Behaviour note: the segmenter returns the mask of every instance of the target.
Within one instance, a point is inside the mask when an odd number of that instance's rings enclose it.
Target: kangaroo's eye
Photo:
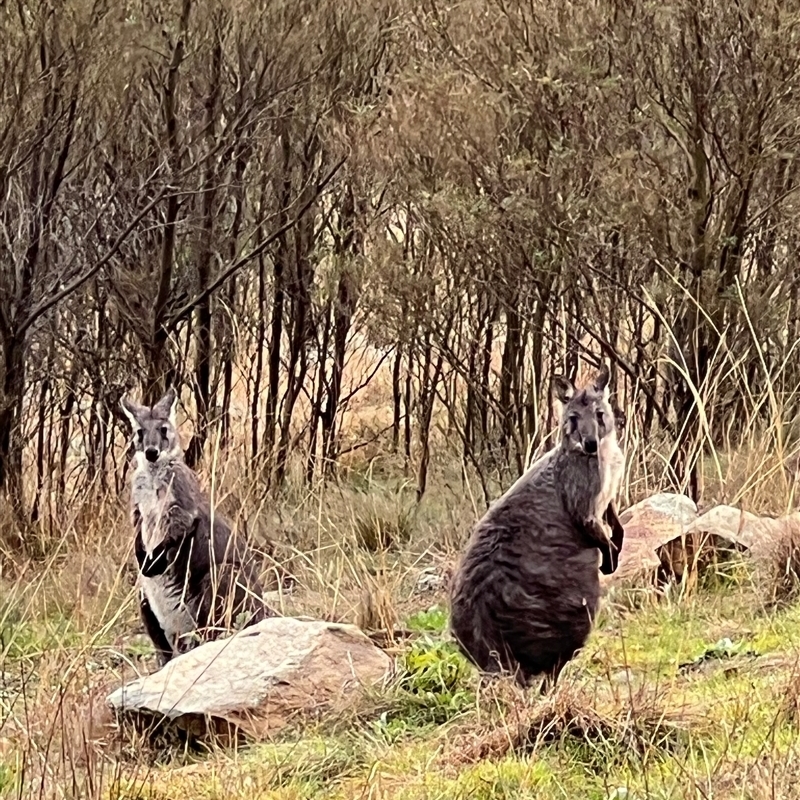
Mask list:
[[[596,413],[597,422],[602,425],[603,424],[605,419],[604,414],[601,410]]]
[[[142,442],[144,437],[144,433],[143,429],[139,429],[137,432],[136,436],[139,443],[141,443]]]
[[[166,438],[168,434],[168,429],[166,426],[162,426],[160,430],[162,438]]]

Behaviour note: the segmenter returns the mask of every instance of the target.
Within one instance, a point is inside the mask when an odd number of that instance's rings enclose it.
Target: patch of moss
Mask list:
[[[448,622],[448,615],[446,610],[439,605],[434,605],[427,609],[419,611],[409,617],[406,621],[406,627],[410,630],[414,631],[441,634],[446,630]]]

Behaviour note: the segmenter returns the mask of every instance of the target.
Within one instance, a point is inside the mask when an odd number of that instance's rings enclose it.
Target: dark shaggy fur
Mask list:
[[[451,628],[464,654],[484,672],[511,671],[524,686],[536,675],[545,674],[543,689],[555,682],[563,666],[587,642],[599,603],[598,548],[602,556],[602,572],[614,572],[623,531],[611,504],[603,515],[612,531],[611,541],[594,514],[601,483],[596,444],[613,429],[614,419],[604,391],[608,375],[601,373],[593,386],[563,398],[567,403],[562,421],[562,443],[530,468],[488,511],[476,525],[451,588]]]

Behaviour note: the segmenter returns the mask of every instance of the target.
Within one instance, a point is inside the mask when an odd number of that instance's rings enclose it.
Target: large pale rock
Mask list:
[[[776,518],[756,515],[733,506],[721,505],[712,508],[700,517],[689,527],[688,532],[700,535],[717,535],[751,552],[753,556],[759,557],[770,553],[778,543],[793,531],[800,530],[800,511]]]
[[[654,581],[661,565],[660,548],[682,535],[698,517],[696,505],[690,498],[684,495],[669,493],[660,493],[643,500],[618,515],[625,532],[617,570],[613,574],[600,576],[604,584],[623,582],[639,582],[646,583]]]
[[[619,514],[625,533],[618,569],[612,576],[601,576],[605,584],[621,582],[645,584],[656,580],[658,573],[681,580],[685,571],[695,574],[726,551],[735,550],[758,557],[768,556],[779,542],[793,531],[800,531],[800,512],[777,518],[762,517],[732,506],[719,505],[699,516],[692,499],[680,494],[661,493],[644,500]]]
[[[310,712],[342,709],[352,702],[364,687],[378,683],[392,672],[392,660],[355,626],[289,617],[268,618],[230,637],[207,643],[174,659],[157,672],[130,682],[109,695],[107,702],[123,718],[128,715],[170,722],[194,733],[231,728],[256,739],[267,738],[291,721]]]

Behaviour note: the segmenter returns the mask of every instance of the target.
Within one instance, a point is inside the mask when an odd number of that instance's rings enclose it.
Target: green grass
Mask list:
[[[17,788],[17,778],[16,769],[12,766],[10,764],[0,763],[0,796],[9,795]]]
[[[325,607],[335,586],[337,614],[352,619],[365,576],[390,588],[398,627],[415,633],[397,652],[397,678],[350,715],[319,720],[285,731],[279,739],[233,750],[215,746],[200,755],[175,749],[154,754],[145,748],[85,735],[89,702],[132,674],[131,662],[146,664],[153,650],[143,638],[130,636],[138,624],[134,605],[107,602],[129,590],[112,583],[97,591],[97,603],[84,602],[69,612],[54,602],[20,602],[0,614],[3,682],[0,686],[0,798],[84,798],[91,800],[222,800],[344,800],[497,799],[506,798],[629,800],[760,800],[799,797],[793,766],[800,762],[800,605],[775,610],[763,605],[763,588],[755,585],[745,562],[725,576],[704,579],[688,598],[672,591],[660,599],[643,590],[633,605],[615,590],[606,596],[593,634],[583,651],[563,672],[557,692],[546,699],[501,682],[486,687],[451,641],[444,591],[415,593],[416,575],[431,561],[398,548],[392,555],[391,569],[370,572],[370,557],[322,547],[311,556],[289,613]]]
[[[446,629],[448,618],[446,609],[441,605],[437,604],[432,606],[425,610],[421,610],[410,616],[406,622],[406,626],[409,630],[423,632],[428,632],[442,634]]]
[[[37,620],[34,625],[31,621],[21,619],[10,613],[4,616],[0,612],[0,657],[11,662],[23,660],[34,660],[50,650],[75,646],[80,643],[80,635],[75,629],[73,621],[59,613]]]
[[[759,610],[754,588],[742,586],[732,591],[701,592],[678,605],[663,603],[634,611],[608,610],[584,652],[565,671],[558,693],[547,700],[509,690],[490,699],[476,697],[476,673],[445,638],[446,616],[442,606],[424,607],[405,620],[409,628],[426,632],[403,652],[399,679],[386,693],[386,707],[376,715],[332,734],[311,730],[296,732],[292,740],[252,747],[237,754],[221,751],[189,766],[159,766],[135,794],[120,794],[115,797],[180,798],[330,798],[375,797],[403,800],[467,798],[471,800],[585,798],[601,800],[723,798],[793,797],[788,785],[772,796],[765,791],[796,757],[800,717],[791,711],[800,686],[794,678],[798,608],[771,615]],[[692,670],[679,666],[705,656]],[[631,680],[618,678],[626,667]]]

